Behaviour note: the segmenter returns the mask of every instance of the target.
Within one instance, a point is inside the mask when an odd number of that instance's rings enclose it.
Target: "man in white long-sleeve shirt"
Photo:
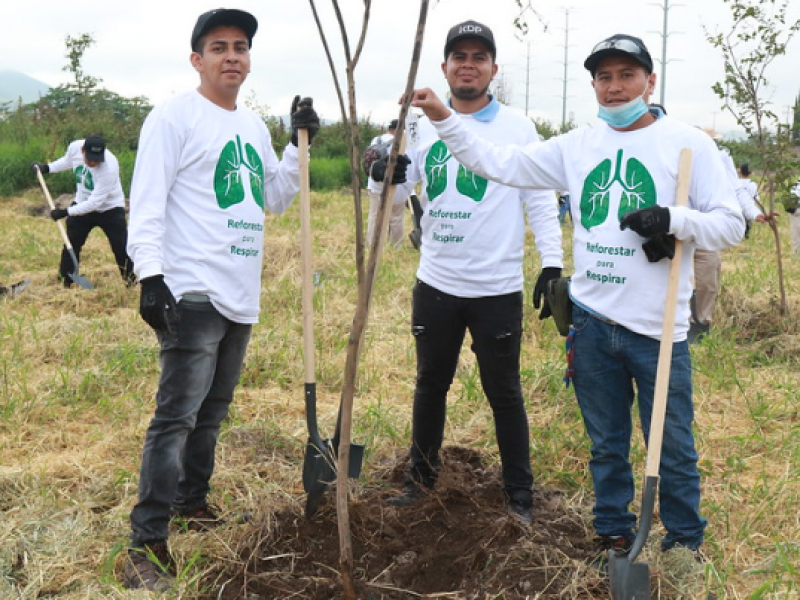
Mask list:
[[[413,292],[412,323],[417,355],[417,375],[414,395],[410,471],[403,493],[389,501],[397,506],[410,505],[436,484],[445,423],[446,395],[454,377],[466,330],[470,331],[484,391],[492,410],[502,466],[502,481],[509,514],[526,524],[531,522],[533,499],[533,480],[530,458],[529,428],[520,380],[520,354],[523,308],[523,264],[526,214],[541,257],[542,270],[534,289],[534,304],[538,308],[547,281],[561,276],[563,254],[555,193],[521,190],[497,184],[469,171],[455,159],[427,120],[419,121],[419,140],[409,145],[406,189],[408,194],[419,181],[422,185],[421,257]],[[484,137],[503,143],[538,143],[537,129],[528,118],[499,103],[487,90],[498,69],[492,30],[480,23],[468,21],[452,27],[446,40],[442,69],[451,90],[451,104],[471,130]]]
[[[632,431],[632,405],[637,396],[643,433],[648,437],[669,270],[675,239],[681,239],[686,250],[682,258],[667,409],[660,466],[659,515],[667,533],[661,543],[663,551],[682,546],[696,552],[703,541],[706,521],[700,514],[700,479],[692,429],[693,411],[690,355],[686,339],[689,323],[690,274],[694,248],[723,249],[741,241],[745,225],[735,191],[712,140],[702,132],[646,106],[655,85],[652,60],[641,39],[620,33],[596,44],[583,65],[590,71],[602,123],[590,128],[580,128],[537,145],[499,146],[482,139],[428,89],[416,90],[411,105],[424,109],[446,146],[466,168],[494,181],[520,187],[570,189],[574,232],[574,266],[570,294],[573,301],[572,364],[574,389],[592,445],[589,465],[595,489],[594,524],[601,548],[623,552],[631,546],[637,519],[629,509],[635,490],[629,455]],[[684,147],[693,151],[688,207],[675,207],[679,154]]]
[[[292,139],[279,162],[263,120],[237,101],[239,89],[250,71],[250,48],[258,23],[250,13],[222,8],[199,16],[191,37],[191,63],[200,76],[199,88],[176,96],[151,111],[142,128],[132,185],[129,247],[141,284],[140,316],[156,331],[160,345],[161,371],[155,413],[146,433],[141,466],[138,501],[131,514],[132,535],[122,583],[127,587],[160,590],[170,587],[173,563],[166,544],[171,516],[180,518],[185,529],[206,530],[221,522],[207,502],[219,428],[228,411],[243,363],[252,325],[258,321],[264,232],[264,210],[282,214],[300,189],[296,129],[308,128],[310,139],[320,126],[310,100],[296,97],[292,107]]]
[[[107,237],[121,275],[127,286],[135,284],[134,267],[126,251],[127,239],[127,230],[124,193],[121,185],[118,159],[106,146],[104,138],[98,134],[70,142],[65,155],[50,163],[34,162],[31,166],[32,170],[38,169],[42,174],[55,173],[68,170],[73,171],[76,184],[76,193],[74,201],[68,208],[55,208],[49,213],[53,220],[66,219],[66,232],[76,258],[80,259],[82,249],[90,233],[95,227],[99,227]],[[66,288],[73,284],[69,274],[76,270],[66,246],[62,251],[59,269],[59,277]]]

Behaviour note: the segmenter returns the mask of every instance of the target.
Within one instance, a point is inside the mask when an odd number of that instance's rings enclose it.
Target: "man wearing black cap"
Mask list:
[[[170,587],[174,568],[167,545],[170,520],[174,516],[185,530],[204,531],[222,523],[208,503],[217,437],[239,379],[252,325],[258,322],[266,210],[279,214],[288,208],[299,189],[298,129],[307,129],[311,139],[320,126],[310,98],[293,100],[291,115],[293,134],[279,161],[264,121],[237,101],[240,88],[250,71],[250,47],[258,25],[253,15],[240,10],[220,9],[201,14],[191,35],[191,62],[200,79],[199,88],[178,95],[152,110],[142,127],[132,185],[129,249],[141,283],[140,315],[156,332],[160,345],[161,372],[154,416],[147,430],[141,464],[138,501],[131,514],[131,541],[124,572],[124,586],[158,591]]]
[[[405,205],[408,195],[404,187],[397,185],[390,214],[388,228],[388,244],[398,248],[403,242]],[[381,174],[379,182],[374,178],[371,169],[369,174],[367,186],[369,201],[367,236],[367,242],[371,243],[374,233],[380,202],[383,187],[382,174],[385,170],[385,160],[376,166],[376,172]],[[393,119],[389,124],[385,133],[375,137],[370,143],[370,147],[381,147],[386,150],[387,155],[395,136],[398,123],[397,119]]]
[[[126,252],[127,230],[124,195],[120,180],[119,164],[115,155],[107,149],[104,138],[99,135],[93,135],[70,143],[64,156],[51,163],[34,162],[31,166],[32,171],[39,170],[43,174],[72,170],[76,181],[76,196],[72,204],[66,209],[58,208],[51,210],[50,215],[53,220],[67,218],[66,231],[76,257],[80,259],[82,249],[91,231],[96,227],[100,227],[107,237],[123,280],[129,286],[135,284],[133,265]],[[66,246],[62,251],[59,270],[59,277],[66,288],[73,284],[69,274],[76,270]]]
[[[542,271],[534,288],[535,305],[547,279],[560,277],[563,255],[554,193],[521,190],[490,182],[465,168],[452,155],[427,120],[419,120],[418,140],[409,147],[408,188],[421,183],[423,210],[421,256],[413,293],[412,324],[417,356],[417,374],[414,394],[410,472],[402,494],[389,501],[399,507],[413,503],[436,484],[445,424],[447,392],[453,380],[465,334],[469,330],[485,394],[492,410],[502,466],[502,481],[509,515],[526,525],[532,521],[533,489],[528,422],[520,379],[520,358],[523,306],[523,265],[526,213],[541,257]],[[450,104],[476,134],[502,143],[525,144],[539,142],[535,126],[523,115],[499,103],[488,89],[497,71],[495,41],[491,30],[484,24],[468,20],[453,27],[447,36],[441,68],[451,93]]]
[[[602,122],[595,127],[578,129],[540,144],[523,147],[499,146],[480,139],[428,89],[416,90],[412,104],[424,109],[448,147],[465,166],[494,181],[521,187],[569,189],[572,206],[575,274],[571,277],[572,320],[572,381],[592,446],[589,466],[595,490],[594,523],[602,548],[622,551],[629,548],[636,528],[636,516],[628,510],[635,491],[629,456],[632,431],[632,407],[637,395],[642,428],[648,436],[669,269],[676,238],[683,241],[685,250],[682,257],[670,381],[660,469],[660,518],[667,532],[661,544],[663,551],[682,546],[696,553],[703,540],[706,521],[700,514],[700,480],[692,428],[693,416],[691,364],[687,340],[692,257],[695,248],[722,249],[740,242],[745,225],[735,192],[712,141],[704,133],[647,106],[655,81],[650,54],[641,39],[620,33],[596,44],[584,63],[591,76]],[[692,149],[692,171],[688,207],[675,207],[676,177],[681,149]]]

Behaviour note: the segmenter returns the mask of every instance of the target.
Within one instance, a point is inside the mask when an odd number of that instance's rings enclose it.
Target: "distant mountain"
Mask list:
[[[41,95],[45,95],[50,89],[50,86],[29,76],[19,72],[10,70],[0,70],[0,103],[9,102],[17,102],[21,97],[24,104],[38,100]]]

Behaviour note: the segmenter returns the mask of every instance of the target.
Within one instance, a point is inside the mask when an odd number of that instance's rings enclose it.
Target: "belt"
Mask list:
[[[182,299],[191,302],[202,303],[206,302],[210,302],[210,297],[206,294],[189,292],[182,295]]]

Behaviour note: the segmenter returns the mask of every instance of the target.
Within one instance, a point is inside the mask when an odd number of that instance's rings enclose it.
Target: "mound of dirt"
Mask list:
[[[527,528],[506,513],[497,470],[486,470],[479,454],[463,448],[444,448],[440,479],[436,491],[410,507],[395,508],[384,501],[398,491],[404,473],[403,457],[377,482],[360,492],[349,505],[356,583],[360,599],[454,598],[463,599],[588,598],[609,597],[606,581],[588,564],[597,550],[581,516],[566,508],[564,498],[557,489],[536,489],[534,523]],[[325,504],[311,521],[288,509],[277,512],[235,550],[240,560],[209,574],[204,587],[212,591],[207,598],[256,600],[298,598],[313,600],[329,600],[342,597],[339,570],[340,550],[333,493],[327,493]]]

